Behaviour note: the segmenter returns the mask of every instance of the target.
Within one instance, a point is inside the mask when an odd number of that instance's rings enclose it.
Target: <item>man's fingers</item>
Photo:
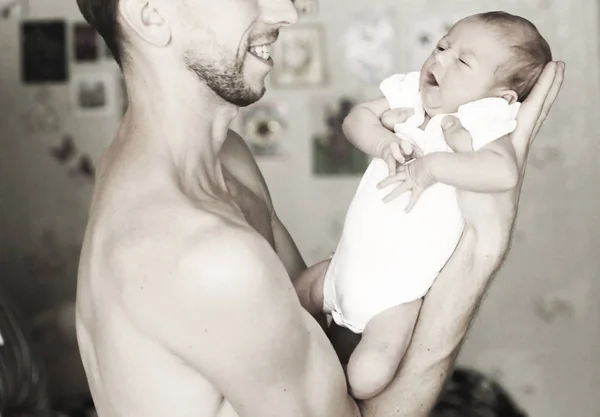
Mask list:
[[[395,108],[387,111],[382,115],[381,120],[382,124],[389,130],[394,131],[394,126],[399,123],[402,123],[409,119],[414,113],[414,110],[410,108]]]
[[[383,203],[387,203],[401,195],[411,189],[411,184],[408,182],[404,182],[404,183],[395,188],[394,190],[383,198]]]
[[[533,132],[534,139],[541,127],[543,123],[547,117],[557,97],[562,85],[564,80],[565,62],[557,62],[555,76],[549,91],[546,97],[542,110],[541,114],[537,121],[536,125]]]
[[[470,133],[463,127],[458,118],[451,116],[445,116],[442,120],[441,124],[444,137],[447,143],[449,143],[451,147],[453,147],[452,142],[464,142],[465,140],[472,141]]]
[[[556,70],[557,66],[555,62],[549,62],[542,72],[536,84],[527,98],[522,104],[517,115],[517,127],[512,135],[513,145],[518,154],[524,152],[528,145],[540,117],[544,104],[556,77]]]
[[[382,189],[394,183],[398,182],[405,181],[407,176],[404,170],[403,170],[399,172],[398,172],[394,175],[388,177],[383,180],[377,184],[377,189]]]

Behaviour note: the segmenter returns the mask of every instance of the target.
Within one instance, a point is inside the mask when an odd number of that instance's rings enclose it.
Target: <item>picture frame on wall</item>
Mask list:
[[[280,31],[278,41],[273,44],[273,54],[274,65],[271,75],[270,81],[274,87],[290,88],[323,86],[327,81],[327,76],[325,58],[325,49],[324,29],[322,25],[317,23],[308,23],[285,28]]]
[[[79,115],[102,116],[113,114],[115,110],[115,81],[109,72],[83,72],[73,74],[72,83],[72,99],[74,108]]]
[[[74,57],[76,62],[93,62],[98,60],[99,56],[99,36],[96,30],[86,22],[78,22],[73,25],[73,29]]]
[[[65,83],[69,77],[67,58],[66,33],[66,23],[61,20],[31,20],[22,22],[21,27],[21,80],[25,84]]]

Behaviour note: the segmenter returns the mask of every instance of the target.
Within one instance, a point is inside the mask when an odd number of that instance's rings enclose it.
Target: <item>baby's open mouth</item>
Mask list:
[[[428,72],[427,74],[426,83],[431,86],[436,87],[437,87],[440,85],[432,72]]]

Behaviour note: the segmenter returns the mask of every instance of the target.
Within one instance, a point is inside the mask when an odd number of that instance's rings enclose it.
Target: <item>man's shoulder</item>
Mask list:
[[[135,275],[154,285],[147,285],[146,290],[162,291],[163,285],[167,285],[174,290],[178,287],[185,288],[198,285],[231,285],[238,279],[248,280],[264,271],[277,265],[278,259],[276,255],[262,237],[240,220],[208,212],[192,215],[186,213],[187,221],[180,218],[164,219],[164,223],[153,229],[147,229],[138,235],[127,234],[123,233],[119,243],[112,248],[121,271],[129,271],[125,276],[134,289],[137,281],[129,279]],[[183,291],[178,295],[182,296],[192,293]]]

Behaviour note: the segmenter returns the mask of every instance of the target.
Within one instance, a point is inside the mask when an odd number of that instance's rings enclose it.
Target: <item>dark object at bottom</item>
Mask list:
[[[482,373],[471,369],[457,368],[447,382],[445,387],[431,416],[432,417],[527,417],[526,413],[520,409],[507,392],[495,381]]]

